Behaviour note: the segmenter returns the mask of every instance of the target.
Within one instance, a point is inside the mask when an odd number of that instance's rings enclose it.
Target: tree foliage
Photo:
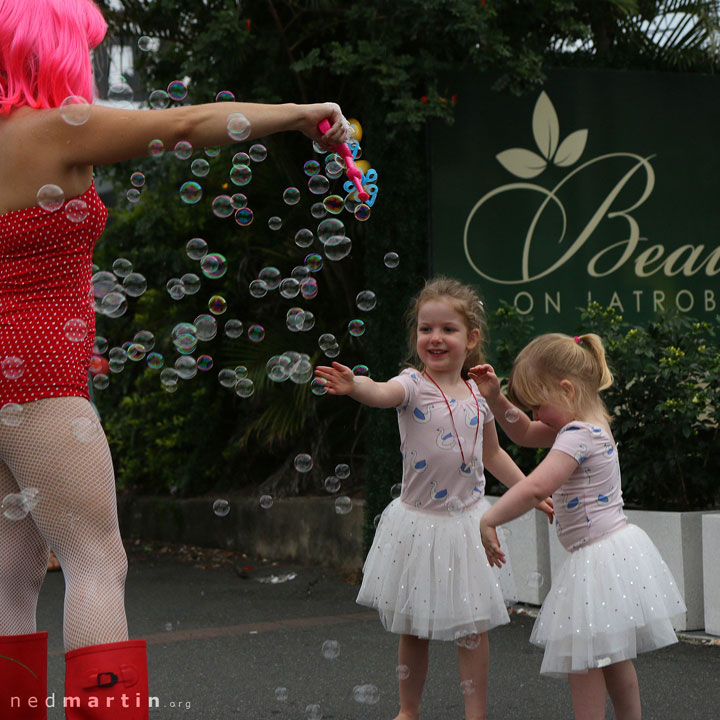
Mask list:
[[[354,297],[360,289],[373,289],[379,299],[363,338],[342,337],[342,362],[366,362],[373,376],[383,379],[396,374],[406,343],[400,313],[431,270],[427,242],[427,169],[424,127],[431,118],[451,123],[457,98],[454,77],[463,70],[493,71],[498,92],[522,93],[544,81],[544,70],[552,64],[711,71],[715,66],[716,3],[671,0],[373,0],[351,4],[323,0],[123,0],[122,6],[103,0],[113,43],[133,51],[132,82],[138,99],[176,79],[189,79],[190,102],[212,102],[219,90],[231,90],[239,100],[270,102],[336,100],[363,124],[363,155],[379,173],[380,196],[368,224],[354,228],[351,259],[324,265],[319,298],[312,307],[317,319],[316,332],[337,332],[355,312]],[[264,360],[293,343],[317,362],[323,359],[312,336],[268,335],[262,345],[231,344],[219,336],[207,349],[223,367],[244,363],[260,388],[252,399],[241,401],[206,378],[169,396],[148,372],[116,376],[100,400],[124,485],[159,491],[175,487],[188,494],[219,486],[256,486],[261,478],[270,490],[289,493],[318,490],[336,461],[352,459],[356,484],[364,461],[365,494],[371,518],[383,508],[400,473],[394,413],[358,408],[351,400],[312,397],[306,386],[272,385],[264,377]],[[211,238],[213,247],[226,254],[231,270],[221,287],[234,313],[260,322],[281,315],[289,304],[275,297],[259,303],[247,295],[247,284],[263,265],[273,264],[289,272],[299,253],[286,231],[272,237],[259,221],[241,234],[209,215],[201,217],[176,201],[177,185],[188,172],[175,163],[148,160],[143,163],[154,188],[138,205],[118,210],[98,253],[98,263],[106,268],[117,255],[128,255],[158,291],[138,299],[134,321],[123,319],[112,330],[131,336],[132,327],[155,321],[167,326],[205,308],[171,303],[162,289],[167,278],[190,270],[181,247],[194,234]],[[270,212],[284,186],[304,182],[301,169],[311,150],[298,138],[274,137],[267,142],[271,159],[252,182],[258,218]],[[311,448],[317,462],[314,472],[300,478],[291,468],[294,453]],[[142,34],[158,40],[157,50],[141,53],[136,42]],[[400,254],[400,267],[390,272],[381,259],[390,249]],[[132,164],[112,171],[121,192]],[[222,182],[210,173],[205,194],[223,191]],[[96,52],[97,66],[107,68],[110,53]],[[218,162],[228,162],[235,149],[223,151]],[[498,350],[507,354],[512,342]]]

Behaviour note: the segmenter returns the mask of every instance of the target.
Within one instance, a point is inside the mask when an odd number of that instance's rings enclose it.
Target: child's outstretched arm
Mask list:
[[[319,366],[315,368],[315,375],[325,380],[328,393],[335,395],[347,395],[361,403],[373,407],[384,408],[397,407],[402,403],[405,397],[405,390],[400,383],[392,380],[385,382],[376,382],[365,376],[355,376],[351,369],[337,362],[333,362],[331,367],[325,366]]]
[[[549,496],[563,484],[577,467],[577,461],[569,455],[557,450],[551,450],[537,468],[524,480],[514,485],[483,516],[481,522],[482,541],[490,564],[500,567],[506,560],[500,548],[496,531],[497,526],[504,524],[522,515]]]
[[[551,447],[557,434],[546,425],[540,422],[533,421],[522,411],[514,406],[501,392],[499,380],[491,365],[484,364],[472,367],[469,371],[469,375],[475,382],[480,392],[486,400],[500,426],[513,443],[527,447]]]
[[[483,465],[499,480],[509,488],[516,485],[522,481],[526,480],[525,476],[506,451],[500,446],[494,422],[487,422],[483,427]],[[553,520],[553,508],[551,498],[545,497],[540,502],[533,504],[536,508],[546,514],[551,524]]]

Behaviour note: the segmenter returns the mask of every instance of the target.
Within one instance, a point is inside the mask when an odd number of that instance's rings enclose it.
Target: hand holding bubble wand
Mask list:
[[[332,150],[343,158],[347,169],[346,174],[357,190],[359,200],[363,202],[369,200],[370,196],[364,189],[361,183],[362,173],[356,166],[354,162],[352,152],[346,143],[341,143],[332,147]],[[323,119],[318,125],[318,130],[324,134],[329,130],[331,126],[328,119]]]

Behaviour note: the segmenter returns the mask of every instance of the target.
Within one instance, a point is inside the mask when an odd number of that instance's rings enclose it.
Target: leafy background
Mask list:
[[[261,344],[219,337],[202,347],[215,359],[215,367],[170,394],[161,389],[156,373],[138,364],[111,378],[110,388],[95,394],[111,443],[120,486],[128,491],[184,495],[226,491],[282,495],[322,492],[322,482],[338,462],[349,462],[353,471],[342,492],[364,495],[368,506],[367,537],[372,534],[372,519],[388,503],[390,486],[401,478],[395,414],[360,407],[349,399],[312,396],[307,386],[269,383],[263,367],[268,357],[291,348],[322,361],[315,340],[320,332],[334,332],[341,341],[341,362],[367,364],[374,378],[394,376],[406,351],[402,311],[431,271],[427,242],[428,184],[425,125],[432,118],[452,124],[457,98],[452,75],[467,68],[495,72],[497,93],[521,93],[538,88],[548,67],[570,66],[713,72],[717,59],[717,10],[715,2],[652,2],[648,0],[486,0],[406,0],[341,3],[324,0],[206,0],[190,3],[173,0],[123,0],[121,6],[101,1],[111,28],[109,42],[95,54],[100,93],[107,91],[111,47],[123,47],[133,58],[124,70],[138,100],[175,79],[189,78],[189,102],[212,102],[219,90],[232,90],[237,99],[262,102],[334,100],[361,122],[363,155],[379,173],[380,197],[367,224],[348,223],[354,251],[339,263],[324,262],[318,298],[306,304],[273,296],[258,301],[248,296],[247,285],[261,267],[274,264],[286,273],[305,256],[294,244],[290,230],[307,221],[308,198],[291,214],[279,199],[284,186],[303,184],[302,164],[313,155],[308,143],[299,137],[276,136],[266,141],[269,152],[248,189],[257,220],[243,231],[177,200],[177,187],[189,177],[186,165],[166,157],[98,170],[116,191],[111,223],[95,255],[98,266],[108,270],[116,257],[127,257],[148,279],[149,289],[118,321],[99,318],[98,331],[119,345],[140,329],[153,329],[171,362],[168,333],[173,324],[204,312],[210,289],[227,297],[230,316],[264,323],[269,331]],[[619,382],[607,399],[617,409],[616,430],[622,446],[627,493],[632,502],[654,506],[704,506],[714,501],[711,479],[718,468],[710,450],[717,428],[717,327],[697,326],[688,318],[661,319],[648,328],[629,328],[612,313],[591,307],[583,320],[607,339]],[[183,253],[186,240],[199,235],[227,256],[230,270],[221,281],[207,281],[198,295],[173,303],[163,288],[167,279],[198,268]],[[505,373],[516,351],[532,336],[532,322],[501,306],[490,317],[493,361]],[[215,371],[243,363],[259,387],[251,399],[242,400],[216,383]],[[353,298],[363,288],[375,291],[378,306],[364,317],[368,331],[354,339],[342,330],[357,313]],[[290,305],[307,305],[318,321],[312,333],[291,333],[283,328],[284,313]],[[223,191],[223,173],[237,147],[224,150],[204,184],[206,198]],[[143,169],[149,180],[141,201],[133,206],[123,200],[131,170]],[[305,476],[294,471],[291,460],[300,450],[312,453],[316,466]],[[534,451],[508,448],[526,470],[538,459]],[[286,217],[282,231],[267,231],[266,218],[280,208]],[[157,51],[139,52],[136,40],[143,34],[159,40]],[[400,254],[400,267],[390,271],[381,260],[390,249]],[[659,452],[652,465],[644,460],[649,442]]]

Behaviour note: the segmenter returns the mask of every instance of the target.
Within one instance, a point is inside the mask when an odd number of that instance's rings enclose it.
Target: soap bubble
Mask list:
[[[205,255],[201,261],[200,266],[203,274],[210,279],[218,279],[224,276],[227,270],[227,265],[226,258],[222,255],[218,253],[210,253]]]
[[[170,82],[167,88],[167,93],[172,99],[176,101],[180,101],[184,99],[187,95],[187,89],[186,84],[179,80],[175,80]]]
[[[344,201],[340,196],[336,195],[328,195],[323,201],[324,206],[329,213],[333,215],[337,215],[341,213],[344,208]]]
[[[144,293],[147,287],[147,282],[144,276],[138,273],[130,273],[123,279],[123,288],[126,295],[132,297],[139,297]]]
[[[238,225],[245,227],[249,225],[253,222],[254,216],[252,209],[246,207],[238,209],[235,214],[235,220]]]
[[[79,126],[84,124],[89,118],[91,110],[91,105],[84,97],[75,95],[70,95],[63,100],[60,106],[60,114],[63,120],[68,124],[74,126]]]
[[[195,204],[201,200],[203,192],[202,188],[199,184],[193,181],[187,181],[180,186],[179,193],[182,201],[187,204]]]
[[[235,100],[235,96],[230,90],[224,90],[217,93],[216,98],[215,97],[216,102],[230,101],[231,102]]]
[[[323,378],[314,378],[311,383],[311,391],[313,395],[320,396],[327,394],[327,381]]]
[[[230,179],[232,183],[238,186],[245,186],[252,180],[252,169],[246,165],[235,165],[230,172]]]
[[[190,168],[193,175],[197,177],[204,177],[208,175],[210,169],[210,165],[208,161],[203,158],[197,158],[192,161]]]
[[[191,238],[186,245],[186,252],[189,258],[193,260],[200,260],[207,255],[208,247],[206,241],[201,238]]]
[[[162,157],[165,151],[164,148],[164,143],[159,139],[155,139],[150,141],[148,145],[148,154],[152,157]]]
[[[79,198],[75,198],[68,201],[65,206],[65,215],[70,222],[77,223],[84,221],[87,217],[89,213],[89,209],[87,203],[83,200]]]
[[[335,474],[339,479],[343,480],[347,479],[350,475],[350,466],[344,463],[338,463],[335,468]]]
[[[353,212],[355,218],[359,221],[363,222],[369,219],[371,213],[371,209],[368,205],[364,203],[359,203],[355,208]]]
[[[324,485],[327,492],[333,494],[339,491],[341,484],[340,480],[337,476],[333,475],[325,478]]]
[[[257,298],[261,298],[265,296],[268,291],[268,287],[264,280],[256,279],[249,283],[248,289],[251,296]]]
[[[248,378],[240,378],[237,382],[235,386],[235,391],[238,396],[242,398],[247,398],[253,395],[254,391],[254,384],[252,380]]]
[[[295,244],[299,247],[304,248],[308,247],[313,244],[314,236],[312,231],[306,228],[302,228],[296,232],[295,237]]]
[[[304,171],[307,176],[310,177],[319,173],[320,169],[320,163],[315,160],[308,160],[304,165]]]
[[[174,148],[174,153],[176,158],[182,160],[190,159],[189,158],[192,154],[193,147],[191,143],[187,141],[179,141]]]
[[[354,337],[358,337],[364,334],[365,330],[365,324],[363,320],[359,319],[352,319],[348,324],[348,332]]]
[[[359,310],[364,311],[371,311],[375,307],[377,299],[375,293],[369,290],[364,290],[357,294],[356,299],[356,305]]]
[[[243,323],[238,319],[228,319],[225,324],[224,329],[225,334],[228,338],[233,339],[239,338],[243,332]]]
[[[262,509],[270,509],[273,504],[273,498],[269,495],[262,495],[259,500],[259,504]]]
[[[226,120],[226,126],[227,132],[230,138],[237,142],[243,141],[249,137],[251,130],[251,124],[247,117],[238,112],[239,113],[231,113]]]
[[[194,295],[200,290],[201,284],[200,278],[195,273],[184,273],[180,279],[184,286],[186,295]]]
[[[148,97],[148,103],[151,108],[160,110],[168,107],[170,103],[170,97],[165,90],[157,89],[151,92]]]
[[[348,256],[352,249],[352,243],[349,237],[343,236],[336,236],[328,239],[324,246],[325,256],[332,261],[338,261]]]
[[[264,145],[260,144],[254,144],[249,148],[248,152],[250,159],[254,162],[261,162],[265,160],[267,156],[267,149]]]
[[[392,251],[385,254],[384,258],[384,262],[385,266],[392,269],[396,268],[399,264],[399,255],[395,252]]]
[[[517,422],[520,418],[521,413],[518,409],[513,407],[506,410],[505,415],[505,420],[509,423],[513,423]]]
[[[234,212],[231,199],[229,195],[218,195],[212,202],[212,210],[215,217],[223,218],[230,217]]]
[[[294,466],[297,471],[302,473],[306,473],[311,471],[313,466],[313,461],[311,455],[304,453],[300,453],[295,456],[294,462]]]
[[[294,187],[287,187],[283,193],[283,201],[288,205],[296,205],[300,200],[300,192],[298,188]]]
[[[281,229],[283,223],[281,218],[277,216],[273,216],[268,219],[268,229],[275,231]]]
[[[544,583],[544,578],[542,574],[537,572],[529,572],[526,578],[526,582],[529,588],[540,588]]]
[[[326,640],[322,643],[321,650],[322,656],[326,659],[330,660],[334,660],[339,656],[340,652],[340,646],[338,640]]]
[[[308,188],[312,194],[319,195],[326,193],[329,189],[329,180],[323,175],[318,174],[311,177],[308,183]]]
[[[55,212],[63,206],[65,198],[62,188],[53,184],[46,184],[41,186],[37,193],[37,203],[42,209],[48,212]]]
[[[336,499],[335,504],[335,510],[336,514],[345,515],[350,513],[352,509],[352,501],[349,497],[345,496],[341,496]]]
[[[398,680],[404,680],[408,679],[410,675],[410,671],[408,665],[398,665],[396,668],[396,675]]]
[[[216,499],[213,504],[213,513],[219,517],[223,517],[227,516],[230,510],[230,506],[228,501],[224,499]]]
[[[247,334],[249,340],[256,343],[260,342],[264,339],[265,335],[265,331],[263,327],[258,324],[254,324],[249,327]]]
[[[226,312],[227,308],[227,302],[222,296],[218,295],[213,295],[208,302],[208,310],[215,315],[220,315]]]
[[[86,338],[88,329],[86,321],[80,318],[74,318],[67,321],[64,326],[63,331],[66,338],[71,342],[80,342]]]

